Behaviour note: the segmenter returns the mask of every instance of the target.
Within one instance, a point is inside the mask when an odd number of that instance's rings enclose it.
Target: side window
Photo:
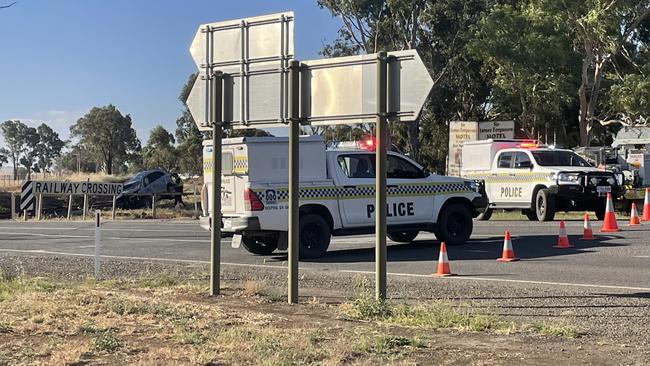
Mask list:
[[[519,169],[528,169],[532,167],[532,163],[530,158],[527,153],[521,152],[519,152],[515,154],[514,168]]]
[[[502,153],[499,155],[498,162],[498,168],[511,168],[512,164],[513,157],[513,153],[509,152],[505,152],[507,153]]]
[[[233,154],[230,152],[222,152],[222,175],[231,175],[233,172]]]
[[[400,157],[394,156],[389,155],[387,163],[387,178],[410,179],[419,179],[424,177],[423,171],[408,161]]]
[[[355,154],[353,155],[342,155],[337,158],[338,164],[345,175],[349,178],[373,178],[375,177],[373,160],[374,156],[362,154]]]
[[[154,172],[145,177],[145,186],[146,186],[154,182],[158,179],[163,176],[163,173],[161,172]]]

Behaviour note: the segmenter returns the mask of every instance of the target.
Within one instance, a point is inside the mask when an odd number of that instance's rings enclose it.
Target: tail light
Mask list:
[[[260,211],[264,210],[264,205],[257,195],[252,189],[249,188],[244,191],[244,199],[245,209],[248,211]]]

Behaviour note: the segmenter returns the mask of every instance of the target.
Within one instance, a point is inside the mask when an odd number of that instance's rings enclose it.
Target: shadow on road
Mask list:
[[[616,236],[599,236],[597,240],[587,241],[580,240],[580,236],[570,236],[570,243],[575,247],[566,249],[553,248],[557,241],[557,236],[547,235],[530,235],[530,236],[514,238],[513,243],[516,255],[522,260],[541,260],[560,257],[569,254],[578,254],[592,252],[592,248],[626,246],[622,244],[609,243]],[[502,255],[503,239],[495,237],[472,240],[463,246],[447,246],[449,260],[494,260]],[[434,261],[438,259],[439,249],[439,242],[431,240],[416,241],[410,244],[392,244],[388,246],[388,261],[393,262]],[[325,263],[347,263],[374,262],[374,247],[369,247],[337,250],[334,244],[323,258],[302,260],[306,262]],[[286,260],[286,254],[274,256],[273,260]]]

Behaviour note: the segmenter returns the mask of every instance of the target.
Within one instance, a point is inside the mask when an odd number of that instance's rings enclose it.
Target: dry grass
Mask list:
[[[431,359],[436,350],[433,329],[452,328],[464,331],[492,332],[499,329],[497,319],[458,313],[445,306],[427,305],[418,306],[374,304],[370,298],[356,299],[347,305],[361,321],[339,318],[339,305],[327,305],[313,299],[306,304],[295,306],[269,301],[271,288],[261,281],[249,281],[217,298],[208,298],[205,283],[165,276],[135,280],[120,280],[73,282],[59,282],[0,275],[0,364],[84,364],[199,365],[216,364],[249,365],[332,365],[419,364]],[[536,326],[540,331],[549,329],[548,335],[567,336],[544,326]]]

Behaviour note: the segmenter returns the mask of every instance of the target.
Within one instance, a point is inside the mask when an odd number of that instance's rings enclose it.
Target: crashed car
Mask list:
[[[142,208],[151,207],[152,198],[152,194],[156,195],[157,199],[174,199],[176,204],[183,204],[182,200],[183,184],[181,179],[177,174],[168,172],[158,169],[153,169],[140,172],[131,178],[124,182],[123,191],[117,198],[117,204],[123,208]]]

